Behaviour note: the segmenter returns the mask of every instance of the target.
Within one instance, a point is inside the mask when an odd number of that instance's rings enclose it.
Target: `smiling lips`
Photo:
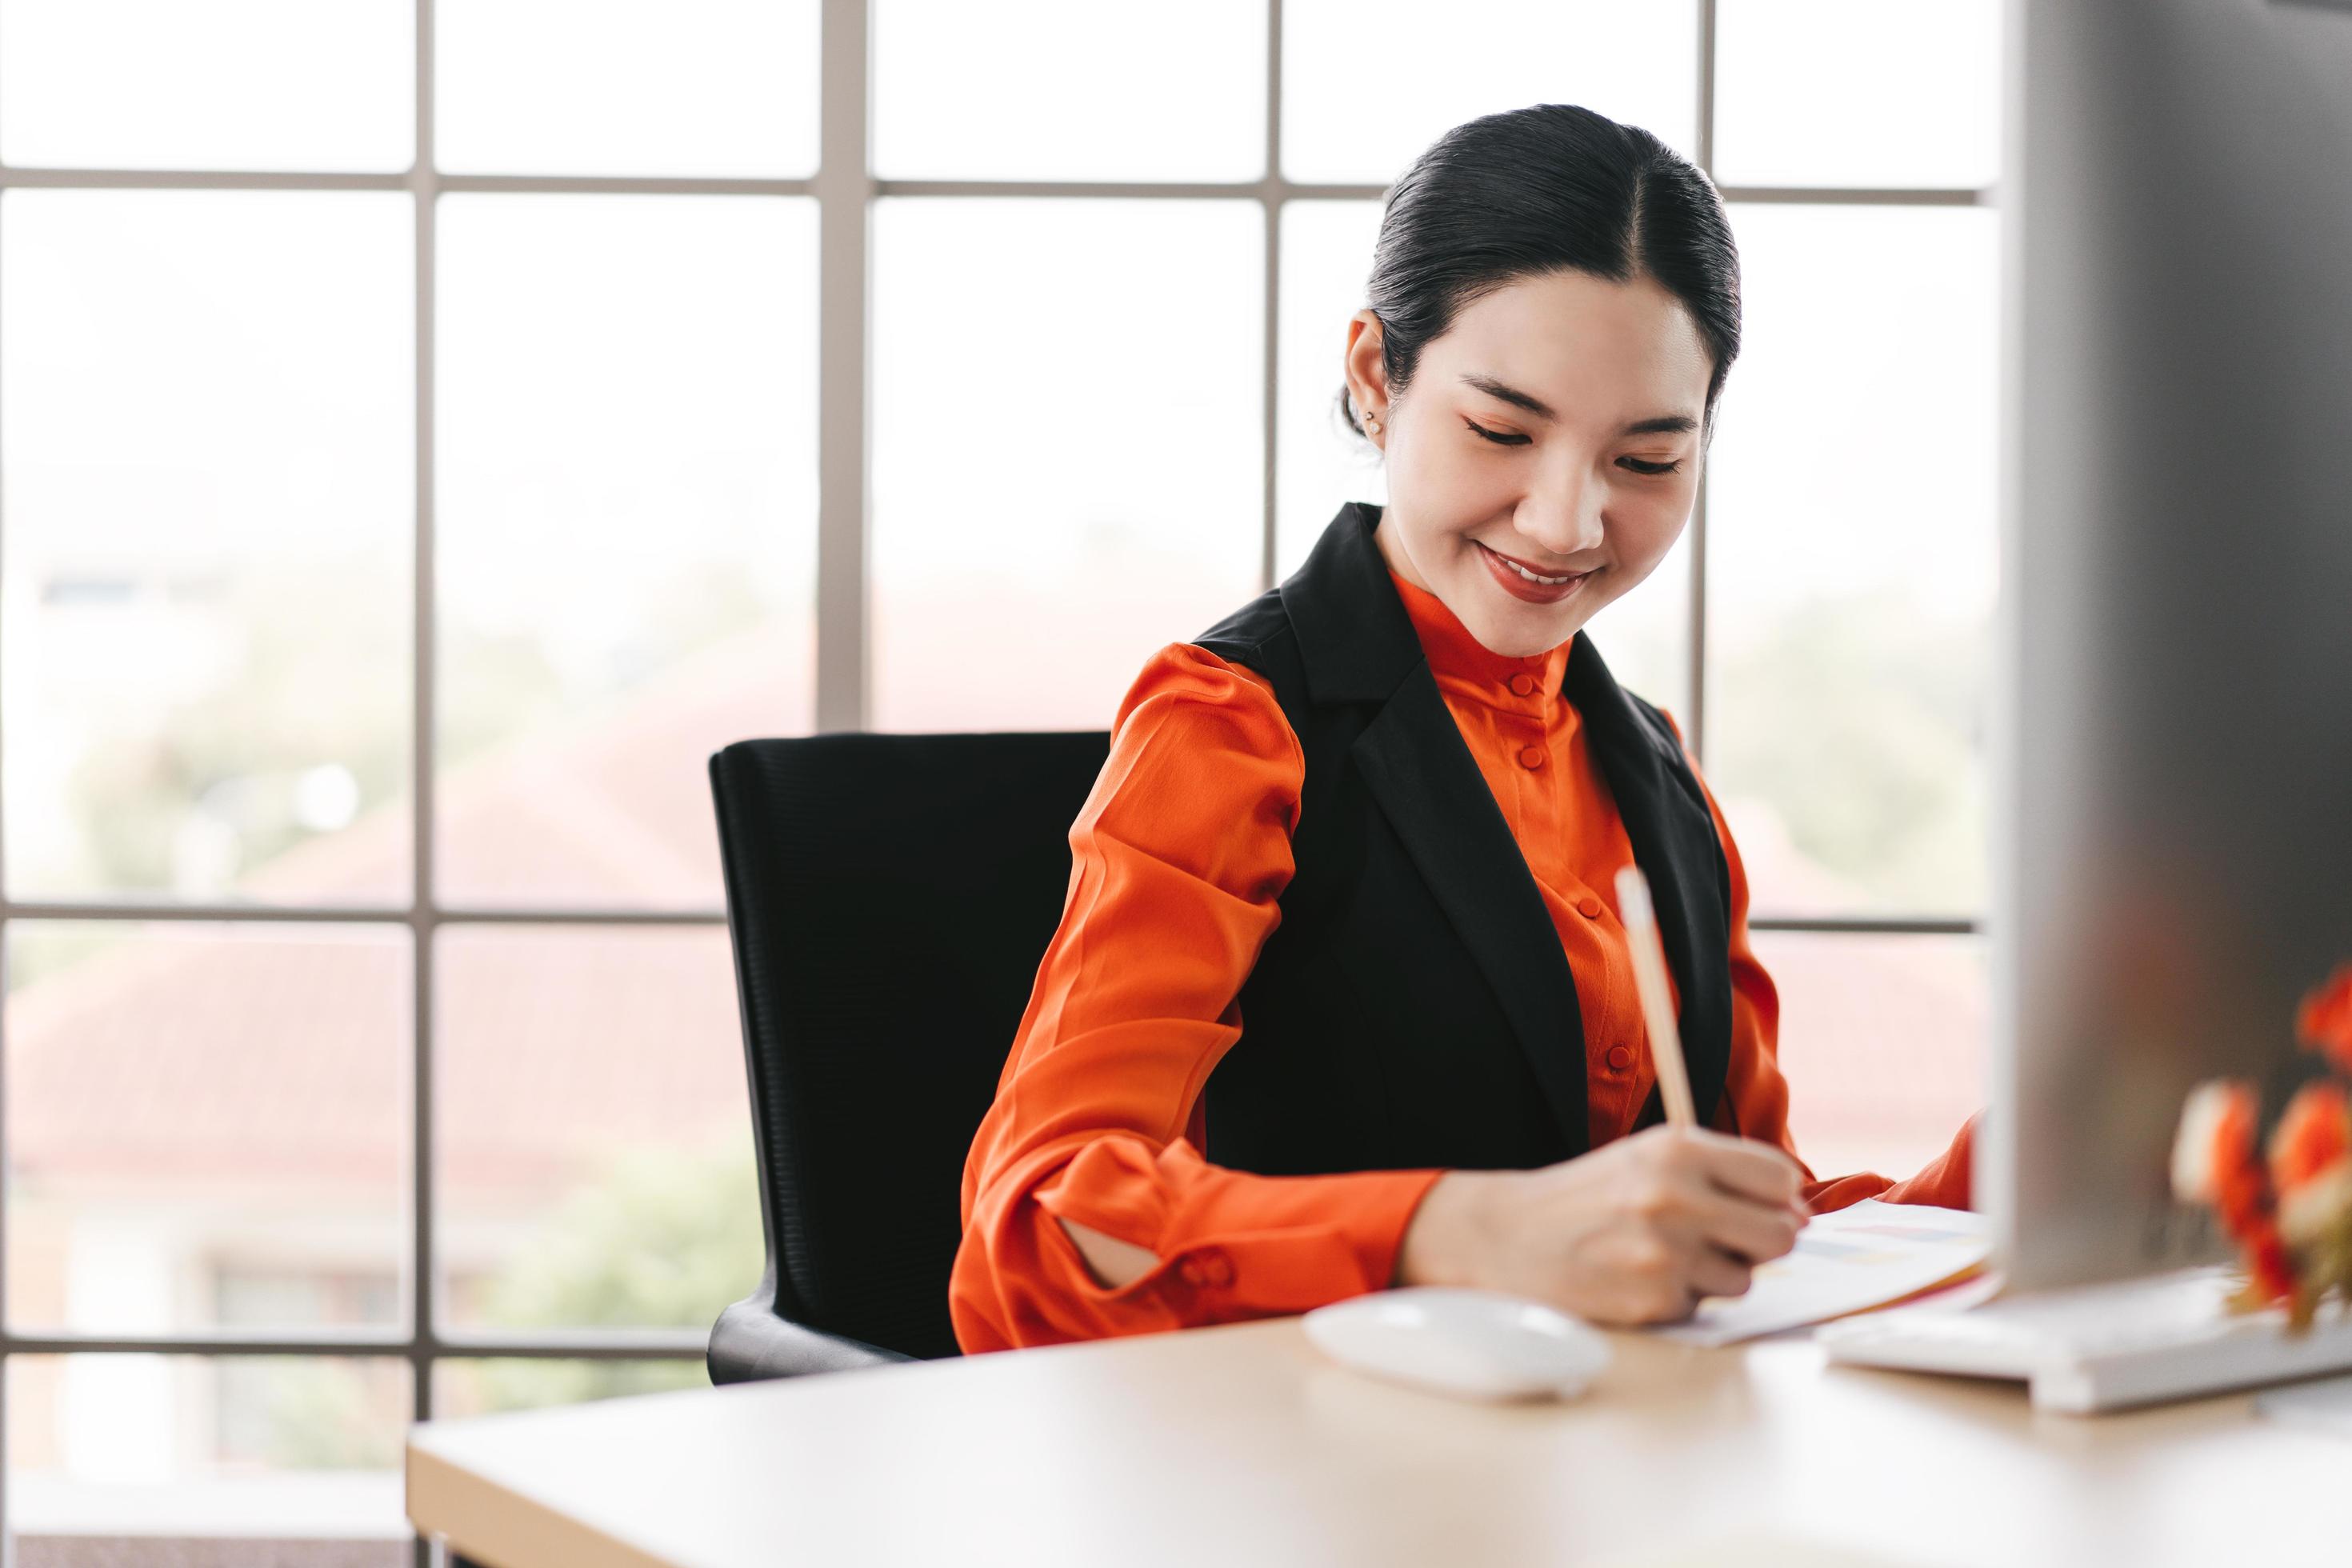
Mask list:
[[[1491,574],[1506,590],[1523,601],[1540,604],[1556,604],[1573,595],[1591,572],[1565,574],[1545,574],[1475,540]]]

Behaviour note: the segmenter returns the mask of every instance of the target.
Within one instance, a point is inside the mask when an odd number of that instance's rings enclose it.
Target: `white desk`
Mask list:
[[[2352,1441],[2253,1418],[2246,1395],[2096,1419],[2035,1415],[2018,1388],[1829,1366],[1801,1340],[1716,1352],[1618,1335],[1618,1363],[1587,1397],[1570,1404],[1477,1407],[1370,1381],[1325,1361],[1291,1320],[425,1425],[414,1429],[408,1453],[408,1511],[416,1527],[494,1568],[769,1568],[801,1563],[1239,1564],[1681,1563],[2133,1564],[2352,1563],[2352,1517],[2343,1508]]]

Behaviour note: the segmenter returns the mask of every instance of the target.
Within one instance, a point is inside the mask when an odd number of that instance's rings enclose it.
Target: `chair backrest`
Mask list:
[[[766,1238],[778,1315],[818,1330],[921,1358],[955,1354],[946,1288],[960,1235],[960,1179],[973,1134],[985,1114],[1067,892],[1068,832],[1108,752],[1105,731],[978,735],[838,735],[736,742],[710,758],[740,1004]]]

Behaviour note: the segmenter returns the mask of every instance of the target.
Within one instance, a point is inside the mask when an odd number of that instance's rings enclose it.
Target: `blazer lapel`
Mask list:
[[[1585,1149],[1589,1138],[1583,1034],[1572,973],[1531,874],[1443,698],[1373,539],[1382,509],[1353,501],[1341,507],[1304,564],[1281,588],[1313,702],[1361,704],[1372,713],[1351,752],[1370,791],[1437,900],[1486,976],[1572,1148]],[[1567,667],[1563,693],[1577,705],[1639,863],[1651,883],[1667,959],[1680,994],[1680,1031],[1700,1118],[1708,1120],[1721,1093],[1729,1056],[1728,878],[1711,816],[1664,721],[1648,718],[1615,682],[1591,640],[1580,632]]]
[[[1582,1151],[1589,1139],[1583,1037],[1574,981],[1556,931],[1519,849],[1424,660],[1409,673],[1351,747],[1356,765],[1421,875],[1487,979],[1571,1148]]]

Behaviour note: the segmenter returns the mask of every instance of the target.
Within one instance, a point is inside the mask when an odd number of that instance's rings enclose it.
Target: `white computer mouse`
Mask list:
[[[1381,1378],[1423,1386],[1465,1398],[1491,1401],[1575,1396],[1612,1362],[1612,1346],[1602,1333],[1546,1305],[1502,1294],[1466,1289],[1417,1287],[1368,1293],[1307,1312],[1302,1327],[1318,1348],[1344,1364]]]

